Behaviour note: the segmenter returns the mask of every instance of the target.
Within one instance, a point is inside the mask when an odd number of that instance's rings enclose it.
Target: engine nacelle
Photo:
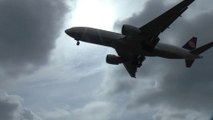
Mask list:
[[[136,35],[140,33],[141,31],[136,27],[129,25],[123,25],[122,30],[122,34],[125,35]]]
[[[106,62],[109,64],[117,65],[123,62],[123,60],[119,57],[118,56],[109,54],[109,55],[106,56]]]

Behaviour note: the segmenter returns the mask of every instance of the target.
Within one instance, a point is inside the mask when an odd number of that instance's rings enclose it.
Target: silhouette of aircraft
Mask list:
[[[207,44],[196,49],[197,37],[192,37],[182,48],[167,44],[159,43],[160,39],[159,34],[169,27],[188,7],[194,0],[184,0],[152,21],[139,28],[129,25],[123,25],[121,34],[104,30],[86,27],[76,27],[65,30],[66,34],[72,37],[77,41],[77,45],[79,45],[81,41],[101,45],[111,47],[117,51],[118,55],[114,55],[108,54],[106,58],[106,63],[117,65],[123,63],[123,64],[131,77],[136,77],[137,68],[141,67],[144,60],[146,56],[151,57],[156,56],[171,59],[184,59],[187,67],[191,67],[195,59],[201,58],[200,54],[213,46],[213,41]]]

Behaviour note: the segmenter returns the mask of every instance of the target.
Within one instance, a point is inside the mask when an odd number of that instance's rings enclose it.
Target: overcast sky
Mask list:
[[[82,43],[77,47],[75,41],[64,33],[65,29],[75,26],[82,26],[95,27],[119,32],[123,24],[129,24],[139,27],[143,25],[177,4],[181,0],[134,0],[96,0],[2,0],[0,2],[0,100],[0,120],[209,120],[213,114],[213,84],[212,75],[213,67],[212,63],[213,59],[213,49],[203,53],[204,59],[196,60],[191,69],[185,68],[184,60],[169,60],[161,58],[147,58],[142,68],[138,70],[137,79],[131,79],[122,65],[116,66],[105,64],[105,55],[116,52],[111,48],[86,43]],[[181,47],[193,36],[198,37],[198,47],[213,40],[213,9],[212,7],[213,1],[209,0],[196,0],[184,14],[173,23],[165,32],[160,35],[161,41]]]

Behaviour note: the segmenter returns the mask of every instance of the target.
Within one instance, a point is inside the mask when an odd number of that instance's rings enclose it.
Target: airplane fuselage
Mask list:
[[[125,51],[126,53],[130,52],[136,54],[141,54],[144,56],[156,56],[171,59],[195,59],[199,57],[182,48],[167,44],[161,43],[159,43],[157,44],[152,52],[150,52],[142,48],[140,44],[136,42],[127,42],[130,41],[134,41],[134,39],[133,37],[132,40],[130,35],[130,39],[125,39],[125,37],[128,37],[122,34],[117,33],[104,30],[97,29],[85,27],[77,27],[69,29],[68,34],[74,38],[75,40],[90,43],[106,46],[111,47],[115,49],[119,49]],[[129,41],[124,41],[127,40]]]

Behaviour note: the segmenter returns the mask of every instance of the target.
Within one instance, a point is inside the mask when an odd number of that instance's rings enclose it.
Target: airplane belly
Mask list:
[[[156,49],[153,53],[157,56],[165,58],[174,59],[181,59],[184,58],[180,55],[179,54],[168,51],[157,50]]]
[[[196,56],[195,56],[188,51],[184,50],[186,49],[179,48],[175,46],[163,44],[159,44],[158,47],[157,45],[153,53],[154,54],[157,56],[165,58],[174,59],[195,59]]]
[[[115,45],[117,41],[118,43],[118,40],[124,37],[122,34],[115,33],[107,31],[96,29],[90,29],[88,28],[82,35],[81,39],[82,41],[92,43],[106,46],[110,46],[110,47],[114,46],[114,43]]]

